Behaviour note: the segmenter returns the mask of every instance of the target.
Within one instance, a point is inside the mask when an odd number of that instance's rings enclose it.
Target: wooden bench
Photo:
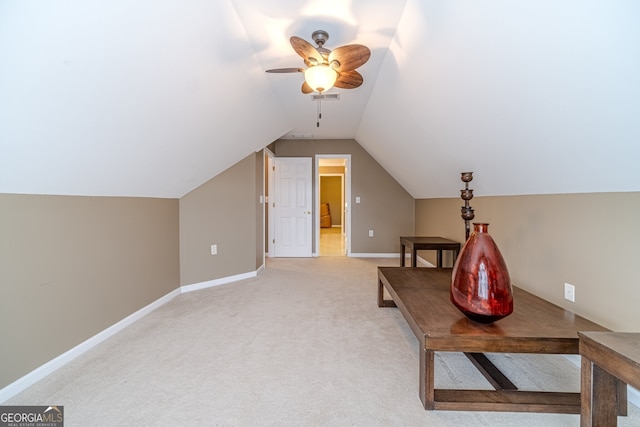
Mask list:
[[[425,409],[567,413],[579,414],[581,407],[580,392],[521,391],[482,353],[579,354],[578,331],[607,331],[603,327],[516,287],[514,291],[515,310],[513,314],[492,324],[480,324],[467,319],[450,301],[449,291],[452,269],[430,268],[378,267],[378,307],[398,307],[420,343],[419,394]],[[434,356],[437,351],[465,353],[496,390],[436,389],[434,383]],[[392,300],[384,300],[384,288],[391,294]]]

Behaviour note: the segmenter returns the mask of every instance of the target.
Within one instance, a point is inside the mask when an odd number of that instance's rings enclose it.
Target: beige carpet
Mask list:
[[[376,265],[395,265],[398,260],[324,257],[308,259],[268,259],[266,270],[257,278],[181,295],[7,402],[3,404],[65,405],[66,426],[490,426],[579,426],[579,416],[549,414],[424,411],[418,396],[418,343],[397,309],[376,307]],[[579,390],[579,369],[561,356],[489,355],[521,389]],[[438,354],[435,379],[438,387],[491,388],[462,354]],[[640,426],[640,412],[631,404],[629,417],[619,417],[619,426]]]

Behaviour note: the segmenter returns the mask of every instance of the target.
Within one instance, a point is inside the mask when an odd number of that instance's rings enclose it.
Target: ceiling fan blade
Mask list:
[[[313,60],[318,63],[323,63],[324,59],[319,51],[309,43],[303,39],[293,35],[290,39],[290,42],[295,51],[307,62],[313,63],[312,59]]]
[[[300,72],[304,72],[304,69],[300,68],[282,68],[278,69],[272,69],[266,70],[266,72],[271,73],[289,73]]]
[[[303,94],[309,94],[313,92],[314,90],[308,85],[306,81],[304,81],[301,89]]]
[[[338,61],[339,65],[335,69],[340,72],[353,70],[361,66],[369,60],[371,53],[369,48],[365,46],[357,44],[353,45],[348,45],[336,48],[329,54],[328,59],[329,65],[334,60]]]
[[[354,70],[350,70],[352,71],[341,72],[334,85],[335,87],[340,88],[347,89],[351,89],[359,87],[363,82],[363,78],[361,74]]]

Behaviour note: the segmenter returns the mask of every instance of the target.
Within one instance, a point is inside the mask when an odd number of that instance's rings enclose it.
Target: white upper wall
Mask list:
[[[357,135],[359,142],[416,198],[452,197],[463,187],[459,172],[474,171],[474,180],[470,185],[477,195],[500,195],[624,191],[640,191],[636,172],[640,154],[640,2],[633,0],[557,0],[511,1],[443,0],[435,1],[409,0],[392,45],[383,65]]]
[[[640,0],[355,0],[336,2],[321,0],[101,0],[88,2],[76,0],[22,1],[0,0],[0,192],[12,193],[166,197],[180,197],[253,152],[294,131],[322,138],[355,138],[416,198],[457,197],[463,185],[458,173],[473,170],[475,195],[545,194],[583,192],[640,191],[635,172],[640,153]],[[366,82],[358,89],[340,90],[342,101],[322,103],[321,128],[316,127],[316,105],[300,92],[302,73],[268,75],[263,71],[273,66],[303,66],[287,41],[292,34],[309,40],[311,31],[324,28],[330,31],[329,48],[357,42],[372,47],[372,59],[360,68]]]
[[[2,1],[0,7],[0,191],[15,193],[180,197],[248,155],[272,142],[292,127],[274,100],[270,85],[256,59],[243,27],[229,1],[121,0],[97,1]]]

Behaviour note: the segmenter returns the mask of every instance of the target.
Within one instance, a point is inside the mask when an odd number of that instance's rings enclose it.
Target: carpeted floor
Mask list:
[[[453,426],[579,426],[579,415],[437,411],[424,411],[418,396],[418,342],[397,309],[376,307],[376,265],[397,265],[394,259],[359,259],[343,257],[322,257],[305,259],[268,259],[266,271],[253,279],[181,295],[3,404],[8,405],[64,405],[66,426]],[[579,390],[579,369],[561,356],[489,355],[521,389],[547,389],[575,391]],[[492,388],[461,353],[437,354],[436,385],[440,387]],[[640,410],[630,404],[629,417],[620,417],[618,426],[640,426]]]

